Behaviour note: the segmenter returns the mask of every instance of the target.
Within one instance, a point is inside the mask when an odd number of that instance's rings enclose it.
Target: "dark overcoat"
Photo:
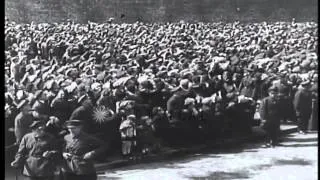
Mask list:
[[[279,101],[269,96],[269,97],[264,98],[261,103],[259,111],[261,119],[266,121],[264,128],[268,131],[279,129],[280,125],[280,118],[281,110]]]

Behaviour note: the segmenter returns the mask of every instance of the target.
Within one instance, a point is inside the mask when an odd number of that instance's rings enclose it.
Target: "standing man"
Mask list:
[[[298,123],[298,125],[299,133],[304,134],[306,133],[308,125],[308,122],[311,115],[312,109],[312,95],[310,91],[309,90],[310,85],[310,81],[307,80],[300,83],[300,86],[295,94],[294,100],[293,102],[297,119]]]
[[[45,126],[42,122],[38,121],[34,121],[30,126],[32,132],[25,135],[22,139],[17,153],[14,160],[11,164],[12,167],[18,168],[23,166],[23,173],[25,180],[54,180],[54,173],[56,169],[57,161],[56,161],[58,153],[58,149],[57,142],[51,134],[45,132]]]
[[[64,137],[65,144],[64,142],[63,151],[64,165],[62,169],[64,180],[96,180],[97,178],[96,172],[94,166],[94,158],[100,155],[106,150],[105,146],[103,142],[88,134],[82,131],[83,126],[82,121],[78,120],[70,120],[66,122],[66,127],[70,133]]]
[[[318,76],[319,75],[315,74],[312,79],[313,83],[312,87],[310,89],[312,96],[312,113],[310,118],[309,123],[308,129],[312,131],[314,130],[318,130],[318,99],[319,101],[318,94]]]
[[[25,134],[29,133],[31,131],[30,126],[33,123],[34,119],[33,115],[32,114],[33,111],[27,100],[24,100],[20,102],[17,108],[22,111],[15,117],[14,124],[14,131],[16,139],[16,144],[19,144]]]
[[[263,126],[267,133],[267,138],[266,147],[270,147],[270,146],[274,147],[277,143],[280,127],[280,105],[277,94],[278,93],[278,89],[273,86],[268,89],[269,96],[263,99],[261,103],[259,111]]]

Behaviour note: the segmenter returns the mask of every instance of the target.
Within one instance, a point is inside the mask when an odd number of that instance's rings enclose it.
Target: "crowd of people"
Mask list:
[[[110,22],[103,24],[92,23],[80,24],[70,21],[63,23],[21,24],[5,21],[5,69],[6,129],[13,127],[17,144],[21,143],[24,136],[31,131],[30,125],[36,121],[44,122],[47,132],[57,137],[64,137],[68,132],[65,122],[69,120],[79,120],[83,125],[83,131],[104,141],[110,147],[122,152],[124,156],[131,156],[135,153],[144,153],[155,152],[163,145],[203,142],[217,137],[250,132],[253,121],[257,114],[256,108],[263,99],[268,96],[268,90],[276,88],[277,98],[282,104],[280,117],[285,121],[298,122],[301,131],[306,132],[310,117],[317,119],[317,91],[318,65],[317,48],[318,34],[317,23],[312,22],[298,23],[294,22],[260,23],[196,23],[192,24],[184,22],[172,23],[157,23],[147,24],[139,22],[131,24],[119,24]]]

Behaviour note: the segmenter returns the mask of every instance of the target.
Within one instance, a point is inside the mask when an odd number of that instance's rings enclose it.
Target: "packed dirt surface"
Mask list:
[[[278,179],[288,179],[293,180],[297,179],[312,180],[317,179],[317,133],[312,133],[304,135],[295,133],[284,137],[281,146],[273,148],[262,148],[262,143],[258,144],[249,144],[235,149],[225,150],[217,154],[195,154],[185,159],[158,163],[145,164],[109,171],[104,174],[99,176],[99,180],[108,179],[137,179],[141,180],[148,179],[174,179],[178,180],[187,179],[214,179],[218,180],[231,179],[263,179],[267,180]]]

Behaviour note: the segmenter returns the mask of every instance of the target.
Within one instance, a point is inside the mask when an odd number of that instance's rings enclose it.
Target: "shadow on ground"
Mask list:
[[[284,145],[282,144],[278,146],[285,147],[311,147],[318,146],[318,143],[315,143],[311,144],[293,144]]]
[[[221,180],[240,179],[248,179],[249,177],[249,173],[246,171],[228,172],[221,171],[217,171],[212,173],[207,176],[203,177],[187,177],[193,180],[206,180],[208,179]]]
[[[311,162],[304,159],[294,158],[290,160],[277,160],[273,163],[276,165],[297,165],[304,166],[313,164]]]
[[[304,139],[290,138],[286,138],[283,140],[287,141],[298,142],[317,142],[318,138],[308,138]]]
[[[209,157],[216,158],[220,158],[219,154],[236,154],[246,152],[257,152],[259,148],[261,148],[263,144],[264,140],[255,140],[253,145],[252,141],[246,143],[240,144],[228,145],[224,146],[223,144],[219,146],[205,148],[201,150],[201,152],[190,154],[185,153],[184,155],[179,155],[161,160],[157,160],[156,162],[149,162],[141,164],[137,164],[132,166],[115,169],[115,171],[120,170],[135,170],[143,168],[146,169],[155,169],[160,166],[160,167],[173,168],[177,169],[180,168],[177,164],[182,164],[187,163]],[[281,141],[290,144],[280,144],[281,147],[306,147],[317,146],[317,138],[312,137],[308,138],[297,138],[292,134],[286,135],[281,138]],[[311,144],[299,144],[304,142],[316,142]],[[285,163],[286,160],[283,161],[279,160],[278,164]],[[264,165],[266,166],[261,168],[266,167],[270,165]],[[293,164],[296,162],[292,162]],[[294,161],[296,160],[291,160]]]

